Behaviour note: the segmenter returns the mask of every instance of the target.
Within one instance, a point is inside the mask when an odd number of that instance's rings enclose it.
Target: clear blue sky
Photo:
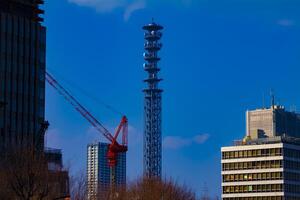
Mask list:
[[[233,140],[242,138],[245,132],[245,110],[262,107],[262,97],[265,93],[266,104],[269,103],[268,95],[271,88],[275,91],[278,101],[288,108],[295,105],[300,109],[300,0],[294,0],[174,0],[155,1],[149,0],[47,0],[44,7],[46,11],[45,24],[48,30],[47,45],[47,66],[50,72],[107,126],[113,129],[118,123],[120,116],[111,112],[95,101],[96,98],[113,106],[127,115],[130,122],[130,149],[128,155],[128,178],[133,179],[142,174],[143,88],[145,84],[141,81],[146,75],[142,68],[143,60],[143,34],[141,27],[154,17],[157,22],[165,26],[163,42],[164,47],[161,53],[161,76],[164,80],[161,86],[164,90],[163,99],[163,135],[164,139],[163,162],[163,174],[189,186],[201,194],[205,183],[212,195],[220,195],[220,146],[230,145]],[[48,146],[63,148],[65,165],[70,166],[73,173],[85,169],[87,143],[102,139],[80,115],[76,113],[68,103],[51,88],[47,85],[46,117],[51,124],[47,139]],[[87,96],[81,90],[93,95]]]

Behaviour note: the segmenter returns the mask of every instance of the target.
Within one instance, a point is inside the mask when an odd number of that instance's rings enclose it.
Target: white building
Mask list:
[[[300,146],[298,142],[291,139],[280,137],[268,139],[261,139],[236,146],[226,147],[222,147],[222,199],[225,200],[300,200]]]

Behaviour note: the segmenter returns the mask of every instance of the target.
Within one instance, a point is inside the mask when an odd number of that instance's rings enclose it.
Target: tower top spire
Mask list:
[[[163,29],[163,26],[160,25],[154,22],[154,18],[152,18],[152,22],[144,26],[143,25],[143,30],[150,31],[148,32],[154,31],[158,31]]]

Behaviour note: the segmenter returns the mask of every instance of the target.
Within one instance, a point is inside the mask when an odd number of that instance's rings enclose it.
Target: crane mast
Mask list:
[[[83,106],[83,105],[64,88],[52,75],[46,72],[46,79],[48,83],[74,107],[76,111],[80,113],[90,124],[110,142],[107,154],[108,164],[110,168],[111,188],[114,188],[116,183],[115,171],[115,167],[117,164],[117,155],[120,153],[124,153],[128,151],[128,121],[126,116],[123,116],[119,125],[116,130],[114,136]],[[122,141],[120,145],[117,140],[121,132],[122,136]]]

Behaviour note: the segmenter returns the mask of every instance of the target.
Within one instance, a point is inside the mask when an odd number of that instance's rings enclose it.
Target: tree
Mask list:
[[[1,182],[0,195],[0,199],[9,199],[32,200],[39,200],[48,199],[50,187],[48,183],[48,175],[47,162],[44,156],[44,154],[31,149],[21,149],[23,150],[11,152],[5,155],[1,162],[1,170],[0,176]]]
[[[6,154],[1,156],[0,165],[0,199],[4,199],[33,200],[52,200],[67,194],[61,189],[66,185],[67,176],[68,176],[67,172],[58,170],[59,171],[52,171],[48,169],[48,161],[43,151],[37,150],[33,148],[24,147],[17,150],[13,150],[6,152]]]
[[[71,196],[73,200],[85,200],[87,197],[87,190],[86,177],[84,173],[81,173],[77,176],[72,176],[70,179],[70,190]]]
[[[179,185],[175,182],[171,180],[165,180],[144,178],[130,184],[127,189],[126,189],[119,191],[117,195],[116,196],[115,194],[113,199],[120,200],[196,200],[195,193],[193,192],[185,186],[181,186]]]

